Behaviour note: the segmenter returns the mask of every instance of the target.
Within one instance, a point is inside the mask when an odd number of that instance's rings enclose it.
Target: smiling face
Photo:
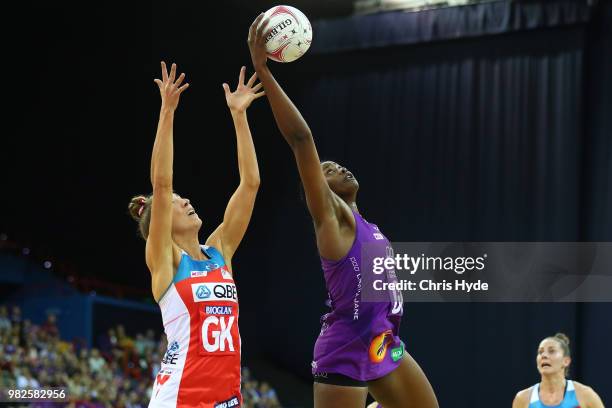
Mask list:
[[[344,167],[332,161],[326,161],[321,163],[321,167],[324,175],[331,190],[335,192],[339,196],[343,198],[354,196],[359,189],[359,185],[356,179],[350,171]]]
[[[553,375],[561,373],[565,374],[566,368],[570,366],[571,360],[569,356],[565,355],[562,347],[559,342],[553,338],[547,338],[540,343],[536,360],[538,370],[541,375]]]
[[[172,234],[175,235],[195,229],[197,231],[202,226],[202,221],[199,217],[190,203],[190,200],[182,197],[175,193],[174,192],[172,203]]]

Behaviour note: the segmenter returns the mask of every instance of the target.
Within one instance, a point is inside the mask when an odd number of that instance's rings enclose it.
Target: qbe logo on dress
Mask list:
[[[209,302],[228,301],[237,303],[237,291],[234,283],[220,282],[209,282],[205,283],[191,284],[194,302]]]

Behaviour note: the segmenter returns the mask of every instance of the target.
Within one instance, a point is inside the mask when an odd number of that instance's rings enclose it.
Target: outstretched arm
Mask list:
[[[246,111],[253,100],[263,96],[264,92],[256,93],[263,86],[260,84],[254,85],[256,78],[255,73],[245,85],[245,67],[241,67],[237,88],[231,93],[228,84],[223,84],[226,100],[231,113],[236,133],[237,144],[238,166],[240,177],[240,183],[230,199],[225,212],[223,222],[209,238],[206,242],[213,243],[219,242],[225,259],[231,267],[231,260],[245,233],[251,218],[256,196],[260,183],[260,178],[256,154],[247,118]]]
[[[173,129],[174,113],[178,105],[180,95],[189,85],[181,85],[186,75],[182,74],[175,81],[176,71],[176,65],[172,64],[169,76],[164,62],[161,62],[162,74],[162,80],[154,79],[160,90],[161,102],[160,115],[153,150],[151,164],[151,181],[153,189],[153,194],[149,232],[146,247],[146,262],[153,275],[153,288],[154,294],[158,288],[157,280],[168,273],[172,274],[172,252],[173,248],[171,235],[172,217],[172,193],[173,143]]]
[[[277,124],[283,136],[293,151],[306,195],[307,204],[312,217],[317,226],[335,219],[336,211],[335,199],[322,172],[319,156],[309,127],[298,110],[274,78],[267,65],[267,57],[265,47],[265,31],[268,21],[262,21],[263,14],[260,14],[250,27],[248,41],[251,56],[254,67],[263,85]]]

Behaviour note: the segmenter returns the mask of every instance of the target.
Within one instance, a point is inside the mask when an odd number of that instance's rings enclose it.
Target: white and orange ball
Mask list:
[[[311,44],[313,34],[311,25],[307,17],[299,10],[291,6],[279,5],[272,8],[266,11],[262,20],[269,18],[265,34],[265,38],[267,54],[270,59],[279,62],[291,62],[296,60],[302,56],[309,48]]]

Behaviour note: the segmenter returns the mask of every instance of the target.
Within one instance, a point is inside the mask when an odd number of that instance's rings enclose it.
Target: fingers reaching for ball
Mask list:
[[[254,72],[250,78],[249,79],[248,84],[247,82],[246,86],[252,88],[257,78],[257,72]],[[257,84],[260,85],[262,84]]]
[[[185,74],[181,73],[177,79],[176,77],[177,67],[175,63],[172,63],[169,75],[167,69],[165,62],[161,61],[162,80],[158,79],[154,79],[154,82],[158,85],[162,102],[162,109],[168,109],[174,111],[178,105],[181,94],[189,87],[189,83],[182,84],[185,78]]]
[[[183,73],[182,72],[177,80],[176,79],[175,86],[180,87],[185,77],[185,74]],[[186,85],[188,85],[187,83]]]
[[[265,36],[264,34],[267,30],[268,25],[269,21],[269,18],[265,18],[257,28],[256,33],[255,41],[263,45],[265,42],[264,40]]]
[[[243,85],[244,85],[244,81],[245,77],[246,67],[244,66],[242,66],[239,73],[238,84],[238,86]]]
[[[174,83],[176,72],[176,64],[172,62],[170,74],[168,79],[169,79],[170,82]]]
[[[250,43],[255,41],[258,27],[260,27],[260,24],[263,18],[265,13],[260,13],[253,22],[250,27],[247,41]]]
[[[261,83],[254,84],[257,77],[256,72],[252,75],[246,84],[244,83],[246,70],[246,67],[243,66],[240,71],[237,87],[235,91],[231,92],[228,84],[224,83],[223,88],[225,92],[226,101],[228,106],[232,112],[245,112],[253,100],[265,95],[265,91],[258,92],[262,87]]]
[[[264,13],[261,13],[254,21],[249,29],[248,44],[254,68],[257,70],[265,66],[267,62],[267,52],[265,46],[265,40],[264,31],[267,27],[269,20],[268,18],[264,19]]]
[[[259,83],[252,87],[252,89],[255,93],[256,92],[260,90],[263,86],[263,84],[261,83]],[[265,95],[265,91],[262,91],[262,92],[255,94],[256,99],[257,98],[261,96]]]

